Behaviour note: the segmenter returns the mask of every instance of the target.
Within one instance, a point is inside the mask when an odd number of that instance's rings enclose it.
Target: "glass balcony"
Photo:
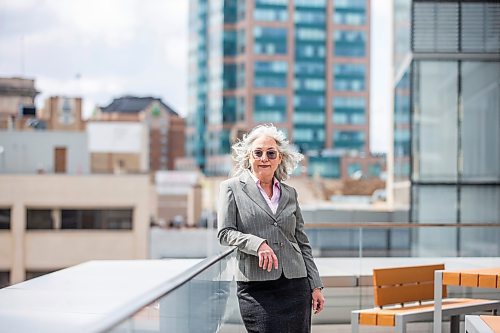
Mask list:
[[[34,328],[38,331],[130,332],[211,332],[234,333],[245,332],[239,312],[234,277],[236,249],[219,247],[218,253],[203,260],[191,259],[133,261],[94,261],[59,271],[0,290],[0,332],[7,328],[17,332],[28,332]],[[445,263],[446,269],[461,269],[495,267],[500,265],[500,223],[431,223],[419,224],[397,223],[319,223],[305,225],[324,285],[325,309],[319,314],[313,316],[313,333],[332,332],[350,332],[350,313],[354,310],[374,307],[372,277],[373,268],[437,264]],[[500,289],[457,288],[449,287],[449,297],[458,297],[500,299]],[[409,323],[407,332],[432,332],[432,322]],[[366,327],[360,332],[390,332],[387,328]],[[215,235],[215,230],[206,229],[212,239]]]
[[[450,269],[459,268],[488,267],[500,264],[500,224],[477,223],[459,224],[432,223],[420,224],[395,223],[319,223],[306,225],[307,231],[325,287],[326,307],[322,313],[313,317],[313,332],[350,332],[350,311],[358,309],[374,307],[371,275],[374,268],[444,263]],[[114,326],[110,332],[245,332],[239,312],[236,295],[236,284],[233,279],[234,249],[229,249],[204,262],[203,267],[175,289],[143,307]],[[456,297],[500,298],[498,290],[449,288],[449,296]],[[408,332],[431,332],[432,322],[408,324]],[[369,332],[386,330],[367,326]]]

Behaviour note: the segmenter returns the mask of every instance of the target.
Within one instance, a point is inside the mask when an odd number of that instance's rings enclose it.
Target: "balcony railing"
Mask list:
[[[319,223],[306,225],[306,230],[317,258],[318,267],[325,285],[326,307],[321,314],[313,318],[313,324],[349,324],[350,311],[373,306],[371,272],[373,268],[428,263],[445,263],[449,268],[486,267],[499,262],[500,252],[500,224],[496,223],[422,223],[418,224],[396,223]],[[228,324],[231,332],[245,332],[239,314],[236,295],[236,285],[233,279],[234,248],[230,248],[205,260],[180,278],[162,293],[153,293],[134,309],[128,309],[108,322],[99,329],[114,332],[225,332]],[[499,298],[499,292],[487,290],[455,290],[451,289],[450,295],[456,297]]]

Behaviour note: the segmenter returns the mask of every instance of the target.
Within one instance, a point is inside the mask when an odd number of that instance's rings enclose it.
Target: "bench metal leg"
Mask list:
[[[396,315],[395,318],[395,332],[398,333],[406,333],[406,321],[405,321],[403,316],[400,316]]]
[[[351,332],[354,333],[358,333],[359,331],[359,315],[360,314],[351,312]]]
[[[436,270],[434,273],[434,304],[433,327],[433,333],[442,333],[442,284],[443,270]]]
[[[450,333],[459,333],[460,331],[460,315],[452,315],[450,319]]]

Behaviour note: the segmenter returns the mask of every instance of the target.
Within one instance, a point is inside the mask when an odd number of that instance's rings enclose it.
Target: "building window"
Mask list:
[[[366,22],[366,0],[335,0],[334,3],[334,23],[341,25],[364,25]]]
[[[322,177],[333,178],[340,178],[340,157],[310,157],[308,167],[308,176],[314,176],[318,175]]]
[[[11,210],[9,209],[3,208],[1,209],[0,210],[0,229],[10,229],[11,227]]]
[[[365,143],[365,132],[359,131],[339,131],[334,133],[333,142],[334,148],[338,149],[347,150],[352,150],[363,151]]]
[[[0,271],[0,288],[2,288],[6,287],[10,285],[10,272],[8,271]]]
[[[414,93],[412,109],[419,113],[414,114],[414,130],[412,134],[412,147],[418,150],[418,158],[413,159],[413,168],[414,172],[413,176],[416,181],[456,181],[458,176],[457,166],[458,152],[458,133],[457,129],[458,111],[458,61],[415,61],[414,66],[413,85]]]
[[[31,230],[42,229],[53,229],[54,227],[52,211],[51,209],[27,209],[27,229]]]
[[[298,7],[302,7],[321,8],[325,8],[327,0],[295,0],[295,6]]]
[[[254,47],[254,54],[287,54],[287,29],[283,28],[273,28],[256,26],[254,29],[254,36],[255,40]]]
[[[296,31],[296,38],[297,40],[306,41],[315,41],[324,42],[326,34],[325,30],[320,28],[311,28],[307,27],[309,28],[297,28]]]
[[[325,22],[325,12],[323,11],[314,10],[312,11],[296,10],[294,14],[294,19],[296,24],[324,24]]]
[[[28,280],[40,277],[47,274],[54,272],[55,271],[37,271],[31,270],[25,272],[25,276],[26,280]]]
[[[335,64],[334,67],[334,84],[335,90],[340,91],[365,91],[365,80],[366,68],[364,64]]]
[[[286,96],[278,95],[256,95],[254,98],[254,107],[253,120],[256,122],[282,122],[286,121],[286,113],[287,101]]]
[[[298,75],[303,75],[324,77],[325,69],[325,67],[324,62],[313,62],[301,61],[297,61],[295,64],[295,74]]]
[[[309,111],[312,109],[323,110],[324,108],[325,103],[325,99],[323,95],[299,95],[296,93],[294,97],[294,104],[295,110],[303,109],[307,111]]]
[[[81,210],[61,209],[61,229],[125,229],[129,230],[132,229],[132,223],[133,209],[121,209]]]
[[[366,119],[365,118],[366,100],[362,97],[334,97],[333,102],[334,113],[333,114],[333,120],[335,124],[343,125],[346,124],[358,125],[365,124]]]
[[[325,121],[325,116],[324,112],[299,112],[295,111],[293,115],[293,118],[294,124],[320,125],[323,125]]]
[[[223,69],[223,89],[235,89],[237,85],[237,65],[235,64],[224,64]]]
[[[362,31],[335,31],[334,36],[334,50],[335,56],[344,57],[364,57],[365,55],[366,34]]]
[[[361,165],[358,163],[350,163],[348,166],[348,173],[349,177],[353,177],[356,173],[358,173],[362,171]]]
[[[254,11],[254,20],[257,21],[266,21],[270,22],[279,21],[287,21],[288,19],[288,13],[286,7],[284,8],[255,8]]]
[[[368,167],[368,176],[371,177],[380,177],[382,169],[380,164],[370,164]]]
[[[460,78],[462,91],[463,120],[460,133],[462,141],[463,161],[463,179],[472,180],[486,180],[496,182],[500,181],[500,100],[499,96],[500,90],[500,62],[478,62],[466,61],[462,62]]]
[[[254,87],[259,88],[265,87],[270,88],[286,88],[287,84],[287,70],[288,66],[287,62],[283,61],[258,61],[254,63],[254,70],[255,74],[254,81]]]
[[[294,87],[296,90],[309,91],[314,91],[323,92],[325,89],[326,84],[324,79],[322,78],[295,78],[294,83]]]
[[[263,5],[268,5],[283,6],[287,6],[288,4],[288,0],[255,0],[255,4],[258,6]]]
[[[222,113],[222,122],[225,123],[233,123],[237,120],[236,119],[237,98],[232,96],[230,97],[223,97],[222,102],[223,100]]]
[[[315,44],[297,43],[295,49],[296,54],[296,58],[302,59],[306,59],[317,58],[322,59],[325,57],[326,53],[325,46],[321,44]]]
[[[224,56],[235,56],[237,51],[237,31],[231,30],[224,30],[223,35],[223,48]]]
[[[295,128],[293,133],[294,139],[294,141],[320,141],[324,140],[325,136],[325,134],[324,129],[302,128]]]

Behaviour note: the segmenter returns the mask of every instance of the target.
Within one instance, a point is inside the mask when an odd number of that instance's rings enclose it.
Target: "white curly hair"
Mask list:
[[[249,162],[252,144],[256,139],[264,136],[272,138],[276,141],[279,153],[281,154],[282,158],[281,162],[275,172],[275,177],[280,181],[286,180],[304,157],[302,154],[292,149],[292,147],[283,132],[279,130],[272,124],[263,124],[255,127],[247,134],[243,135],[243,140],[237,140],[235,144],[232,145],[233,155],[233,159],[235,162],[235,169],[232,175],[237,176],[250,169],[250,162]]]

